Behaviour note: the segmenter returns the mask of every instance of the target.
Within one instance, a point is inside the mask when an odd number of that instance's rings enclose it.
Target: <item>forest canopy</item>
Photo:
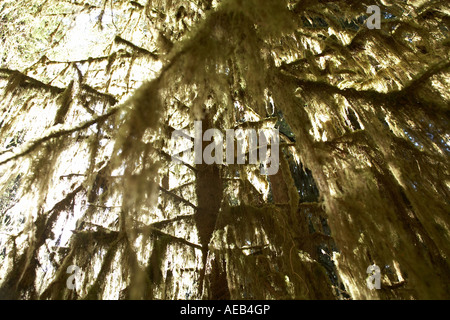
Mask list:
[[[440,0],[149,0],[1,0],[0,13],[0,299],[450,299],[450,160],[449,108],[450,104],[450,2]],[[223,154],[223,163],[197,163],[189,152],[173,162],[173,156],[195,145],[204,153],[212,139],[196,145],[195,122],[207,129],[280,133],[276,173],[267,175],[267,163],[250,161],[254,150],[250,134],[242,139],[243,154]],[[180,146],[172,137],[183,130],[185,144]],[[369,285],[374,270],[380,281],[376,289]],[[369,27],[369,21],[379,18],[379,27]],[[380,9],[380,16],[367,9],[372,6]],[[277,139],[267,141],[271,148]]]

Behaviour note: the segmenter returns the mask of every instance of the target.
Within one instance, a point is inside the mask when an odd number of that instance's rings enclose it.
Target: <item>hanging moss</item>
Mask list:
[[[85,6],[81,13],[77,3],[47,1],[39,6],[7,2],[0,10],[2,43],[0,77],[0,188],[0,241],[2,294],[19,299],[203,299],[400,299],[447,298],[449,290],[448,143],[449,68],[447,3],[435,2],[378,4],[384,12],[380,30],[366,28],[366,5],[358,1],[280,1],[232,0],[191,2],[154,0],[145,3],[116,1],[98,8]],[[194,120],[202,120],[203,129],[280,129],[280,166],[276,175],[261,176],[260,164],[197,164],[187,156],[176,165],[170,157],[178,151],[170,136],[177,130],[186,130],[184,149],[194,145]],[[368,265],[382,266],[382,290],[369,290],[366,284]],[[79,291],[66,288],[68,266],[76,265],[84,271]]]

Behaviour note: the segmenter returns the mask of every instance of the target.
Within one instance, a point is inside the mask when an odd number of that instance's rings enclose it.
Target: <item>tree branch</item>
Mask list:
[[[54,138],[58,138],[72,133],[78,131],[85,129],[99,122],[101,122],[113,115],[119,110],[121,106],[111,108],[107,113],[85,122],[79,125],[74,127],[64,128],[64,126],[54,126],[53,129],[57,128],[61,128],[61,130],[55,131],[51,131],[39,139],[30,141],[22,145],[19,150],[9,157],[3,160],[0,160],[0,166],[10,161],[26,155],[33,151],[42,144]]]
[[[156,60],[160,57],[158,55],[153,52],[151,52],[148,50],[144,48],[138,46],[127,40],[126,40],[119,36],[116,36],[114,40],[116,42],[127,46],[131,48],[136,52],[140,54],[149,56],[155,60]]]
[[[197,210],[197,207],[195,205],[181,197],[170,191],[160,186],[159,185],[159,190],[167,194],[176,199],[176,200],[181,202],[191,207],[196,210]]]

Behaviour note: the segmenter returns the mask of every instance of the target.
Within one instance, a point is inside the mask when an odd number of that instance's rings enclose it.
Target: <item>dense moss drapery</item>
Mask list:
[[[242,0],[53,1],[0,1],[0,297],[12,299],[425,299],[450,297],[449,236],[449,144],[450,66],[449,51],[450,6],[448,1],[424,0],[390,1]],[[279,173],[267,176],[260,174],[260,164],[197,164],[187,155],[177,164],[171,158],[178,146],[170,138],[174,130],[185,129],[194,137],[194,120],[201,120],[204,129],[252,128],[258,130],[278,128],[281,136]],[[369,5],[378,5],[382,11],[381,29],[370,29],[365,25]],[[381,268],[381,290],[370,290],[366,284],[368,266],[375,264]],[[75,289],[67,288],[68,266],[79,267]]]

